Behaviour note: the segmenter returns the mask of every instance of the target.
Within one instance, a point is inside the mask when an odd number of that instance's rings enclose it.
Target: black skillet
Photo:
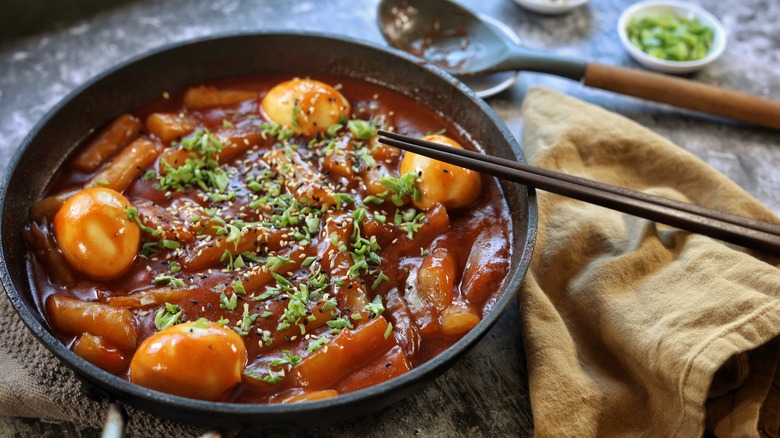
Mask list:
[[[442,354],[399,378],[362,390],[327,400],[291,405],[250,405],[209,402],[173,396],[134,385],[94,366],[77,356],[55,338],[37,310],[27,279],[26,251],[20,230],[27,221],[29,206],[41,196],[57,170],[83,139],[119,115],[158,98],[163,91],[173,91],[214,78],[266,72],[305,72],[343,75],[376,83],[401,92],[435,109],[489,154],[524,161],[519,145],[502,122],[486,104],[455,78],[402,52],[354,40],[309,33],[261,33],[233,35],[202,39],[166,47],[120,65],[87,82],[54,107],[23,141],[13,159],[3,182],[0,227],[0,276],[9,299],[23,321],[41,342],[85,382],[113,399],[173,419],[232,430],[269,426],[275,427],[321,425],[369,413],[401,399],[442,373],[485,334],[511,302],[527,269],[535,240],[537,213],[533,189],[500,181],[512,215],[513,229],[512,235],[513,253],[507,282],[493,309],[473,330]]]

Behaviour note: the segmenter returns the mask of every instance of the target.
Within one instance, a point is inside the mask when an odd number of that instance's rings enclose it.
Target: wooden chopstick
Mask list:
[[[780,225],[765,222],[722,211],[694,205],[595,181],[479,153],[455,148],[391,132],[379,130],[380,142],[392,146],[432,158],[561,195],[573,198],[708,236],[742,246],[777,253],[780,249]]]
[[[379,131],[380,135],[397,140],[416,144],[432,149],[447,152],[477,160],[481,160],[499,165],[506,166],[519,170],[558,179],[604,191],[654,203],[694,214],[713,218],[745,227],[780,235],[780,225],[765,222],[727,212],[704,207],[629,189],[575,176],[504,159],[471,151],[452,148],[439,143],[431,142],[386,131]]]

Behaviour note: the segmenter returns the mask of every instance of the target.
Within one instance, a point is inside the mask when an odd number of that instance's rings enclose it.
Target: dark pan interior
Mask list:
[[[509,283],[494,309],[477,327],[441,355],[401,377],[373,387],[327,400],[296,405],[244,405],[198,401],[160,393],[131,384],[91,365],[74,354],[52,336],[36,309],[28,283],[24,245],[20,231],[26,222],[30,205],[41,196],[56,171],[82,139],[120,114],[158,98],[163,91],[174,91],[209,79],[261,72],[301,72],[337,74],[377,83],[406,94],[441,112],[487,152],[505,158],[524,160],[517,142],[489,107],[455,79],[404,53],[356,41],[318,34],[295,33],[291,34],[267,33],[220,36],[164,48],[119,66],[91,80],[58,104],[26,138],[12,161],[3,184],[0,232],[2,239],[2,281],[10,300],[25,323],[46,346],[83,379],[114,398],[168,417],[213,426],[234,428],[250,426],[323,424],[369,413],[404,397],[448,368],[451,363],[484,335],[510,303],[526,271],[535,239],[537,213],[533,191],[522,186],[501,182],[512,214],[514,250]]]

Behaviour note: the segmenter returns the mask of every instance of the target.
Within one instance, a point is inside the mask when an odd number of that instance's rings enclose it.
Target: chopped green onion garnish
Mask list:
[[[393,326],[391,322],[388,322],[388,326],[384,333],[384,339],[388,339],[388,338],[392,332],[393,328]]]
[[[374,121],[369,122],[362,120],[357,119],[351,120],[347,123],[348,128],[352,133],[355,137],[361,140],[365,140],[369,139],[377,134],[377,129]]]
[[[691,19],[668,14],[644,17],[630,21],[626,29],[627,35],[632,44],[651,56],[661,59],[675,61],[691,61],[704,58],[709,52],[712,46],[714,38],[714,32],[712,28],[702,24],[695,18]]]
[[[159,330],[163,330],[178,323],[183,312],[177,305],[171,304],[166,302],[164,307],[157,310],[154,320],[156,328]]]
[[[220,308],[231,311],[237,309],[237,295],[232,293],[229,299],[223,291],[220,296]]]

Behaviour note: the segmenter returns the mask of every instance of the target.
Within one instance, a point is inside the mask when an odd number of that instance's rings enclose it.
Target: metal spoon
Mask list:
[[[466,77],[510,70],[522,70],[551,74],[579,81],[589,86],[767,127],[780,129],[780,102],[676,77],[590,62],[530,49],[514,43],[495,31],[470,10],[448,0],[380,0],[377,19],[381,32],[389,44],[423,58],[453,75]]]

